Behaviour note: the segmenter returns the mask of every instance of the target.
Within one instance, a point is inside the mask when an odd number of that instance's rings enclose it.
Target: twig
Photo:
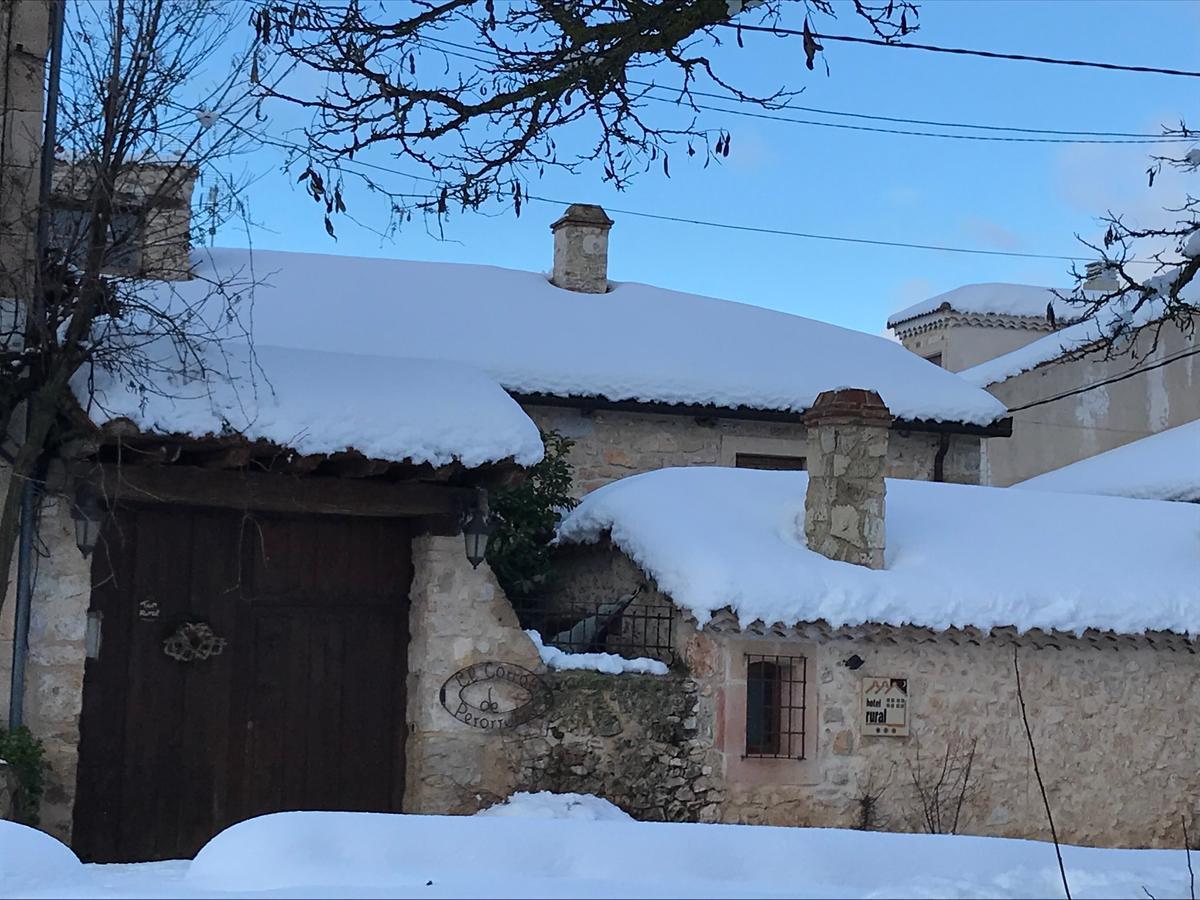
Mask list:
[[[1037,759],[1035,746],[1027,713],[1022,687],[1018,659],[1018,647],[1014,645],[1014,668],[1016,679],[1016,689],[1027,739],[1031,754],[1035,776],[1038,783],[1049,825],[1064,889],[1067,900],[1072,900],[1058,839],[1044,782],[1041,775]]]
[[[1184,845],[1189,875],[1189,887],[1191,900],[1195,900],[1195,876],[1191,860],[1190,851],[1191,849],[1186,820],[1186,816],[1181,816],[1181,822],[1183,830]]]

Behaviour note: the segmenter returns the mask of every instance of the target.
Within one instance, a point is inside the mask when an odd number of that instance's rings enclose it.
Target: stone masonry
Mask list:
[[[69,839],[74,803],[85,658],[85,638],[91,586],[91,565],[77,549],[67,502],[55,497],[45,501],[41,514],[40,547],[44,554],[39,558],[31,613],[25,696],[25,723],[44,744],[49,770],[40,812],[40,826],[63,841]],[[0,713],[7,722],[13,642],[14,591],[10,589],[0,620]]]
[[[891,414],[875,392],[851,389],[821,393],[808,415],[809,435],[809,475],[804,517],[804,533],[810,548],[831,559],[879,569],[884,567],[885,531],[885,482]]]
[[[1037,753],[1061,841],[1098,846],[1180,846],[1179,816],[1200,821],[1200,775],[1192,751],[1200,740],[1200,695],[1193,688],[1200,671],[1200,645],[1180,635],[1139,636],[985,633],[868,625],[834,630],[817,623],[788,628],[751,624],[741,631],[732,615],[719,612],[703,630],[678,609],[674,640],[680,664],[671,671],[695,698],[695,723],[687,720],[687,760],[701,765],[703,781],[672,781],[676,814],[732,823],[922,831],[925,827],[914,776],[928,789],[949,749],[952,765],[974,744],[975,758],[959,824],[959,833],[1049,840],[1049,834],[1017,700],[1013,660],[1017,653]],[[633,776],[602,765],[653,765],[620,749],[623,737],[650,733],[680,708],[665,687],[638,686],[654,676],[595,676],[576,685],[577,697],[563,696],[550,718],[557,743],[522,742],[549,760],[538,782],[525,762],[520,784],[596,792],[627,808]],[[797,656],[806,660],[804,759],[757,759],[744,756],[746,654]],[[632,562],[608,543],[566,549],[557,594],[569,599],[617,595],[644,583],[639,602],[670,602]],[[871,735],[861,727],[863,678],[907,679],[909,736]],[[716,805],[687,808],[702,787]],[[613,731],[613,711],[622,724],[613,739],[600,737],[597,730]],[[663,791],[638,784],[637,790],[649,790],[656,809]],[[679,757],[666,741],[661,759]],[[644,692],[642,701],[620,699],[632,691]],[[650,715],[650,724],[626,720]],[[647,707],[653,696],[662,713]]]
[[[43,73],[49,40],[49,4],[42,2],[8,2],[0,3],[0,108],[0,268],[0,298],[28,297],[33,289],[34,238],[36,227],[42,120]]]
[[[682,672],[661,676],[624,674],[617,676],[583,671],[551,673],[545,676],[554,694],[554,705],[543,724],[514,737],[520,769],[519,790],[592,793],[614,803],[641,821],[717,821],[725,797],[719,773],[720,761],[712,748],[711,694]]]
[[[576,441],[569,457],[575,471],[574,492],[580,497],[605,484],[627,476],[669,466],[706,465],[735,465],[737,453],[758,453],[805,458],[809,455],[808,432],[804,424],[721,418],[702,420],[689,416],[616,411],[593,411],[529,404],[523,409],[544,430],[554,429]],[[939,434],[892,429],[888,442],[886,477],[933,480]],[[944,477],[947,482],[979,484],[980,437],[959,434],[949,435],[949,448],[944,461]]]
[[[561,218],[550,226],[554,236],[554,250],[552,283],[567,290],[588,293],[605,293],[608,289],[607,265],[608,249],[608,235],[613,223],[601,207],[587,204],[571,204]]]

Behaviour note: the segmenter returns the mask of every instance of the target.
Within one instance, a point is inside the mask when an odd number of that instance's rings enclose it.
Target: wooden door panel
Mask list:
[[[105,535],[106,557],[94,568],[93,606],[105,614],[101,660],[89,662],[86,679],[75,848],[87,859],[109,861],[147,860],[191,855],[218,830],[250,816],[287,809],[399,810],[403,793],[408,592],[411,575],[408,527],[400,520],[267,516],[253,519],[239,512],[186,510],[163,506],[118,512]],[[207,660],[180,663],[163,653],[163,640],[184,621],[203,621],[228,642],[222,653]]]

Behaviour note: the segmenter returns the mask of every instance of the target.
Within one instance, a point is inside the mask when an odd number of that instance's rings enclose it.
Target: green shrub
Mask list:
[[[515,486],[495,491],[490,499],[490,509],[496,520],[496,528],[489,541],[487,559],[501,586],[511,599],[526,599],[544,590],[553,576],[550,543],[563,513],[575,507],[578,501],[570,494],[574,472],[567,458],[574,441],[552,430],[541,433],[546,455],[542,461],[528,470],[524,481]]]
[[[42,744],[25,725],[10,731],[0,727],[0,759],[7,762],[16,776],[17,788],[15,799],[15,817],[17,821],[36,826],[48,766]]]

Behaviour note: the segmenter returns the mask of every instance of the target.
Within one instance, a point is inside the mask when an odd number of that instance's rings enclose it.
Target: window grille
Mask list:
[[[748,653],[745,658],[747,679],[745,757],[805,759],[806,670],[806,658],[800,656],[753,655]]]
[[[589,602],[556,602],[548,606],[517,605],[516,610],[521,627],[538,631],[545,645],[570,653],[605,652],[628,658],[653,658],[670,665],[675,661],[673,646],[673,610],[669,605],[633,604],[630,597],[613,600]]]

